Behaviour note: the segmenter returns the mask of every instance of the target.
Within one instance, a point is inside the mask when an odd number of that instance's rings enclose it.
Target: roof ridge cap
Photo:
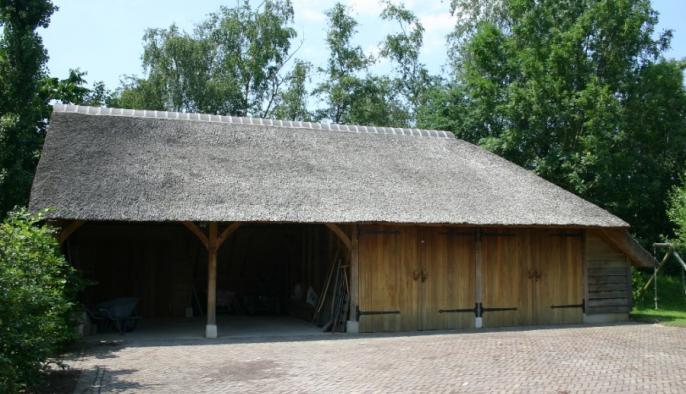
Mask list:
[[[453,133],[442,130],[411,128],[403,128],[356,125],[345,125],[341,124],[283,120],[252,117],[242,117],[226,115],[218,115],[198,113],[149,110],[141,110],[105,107],[98,107],[60,103],[53,105],[53,113],[75,113],[84,115],[105,116],[114,116],[138,118],[195,121],[210,123],[234,124],[273,127],[346,132],[350,133],[413,136],[421,137],[450,138],[456,139]]]

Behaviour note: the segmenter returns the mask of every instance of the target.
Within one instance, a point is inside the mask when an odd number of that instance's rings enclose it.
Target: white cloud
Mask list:
[[[446,37],[454,28],[456,21],[454,17],[448,12],[441,12],[433,14],[428,14],[419,16],[421,22],[425,29],[424,42],[423,51],[431,56],[435,52],[445,53],[446,49]]]
[[[449,12],[437,12],[439,13],[420,15],[419,17],[420,21],[423,25],[427,31],[436,30],[448,32],[454,27],[456,22],[456,18],[452,16]]]

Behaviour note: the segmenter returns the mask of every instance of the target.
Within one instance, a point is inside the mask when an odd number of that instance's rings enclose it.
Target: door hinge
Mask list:
[[[483,307],[482,303],[478,304],[480,314],[476,317],[483,317],[483,313],[486,312],[490,312],[511,311],[515,311],[518,309],[515,307]]]
[[[476,317],[479,317],[480,310],[479,307],[480,303],[475,303],[475,305],[473,308],[469,308],[447,309],[441,309],[437,312],[442,313],[474,313]]]
[[[393,314],[393,315],[402,313],[398,310],[384,311],[361,311],[358,306],[357,311],[357,319],[359,320],[360,316],[381,315],[389,315]]]
[[[551,305],[551,309],[555,309],[572,308],[581,308],[583,313],[585,313],[585,299],[582,299],[582,300],[581,304],[577,304],[557,305]]]

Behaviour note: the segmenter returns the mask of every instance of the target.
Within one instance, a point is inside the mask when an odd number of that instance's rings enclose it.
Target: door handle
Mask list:
[[[416,280],[421,280],[421,282],[425,282],[428,276],[424,270],[415,270],[413,273],[413,280],[418,281]]]

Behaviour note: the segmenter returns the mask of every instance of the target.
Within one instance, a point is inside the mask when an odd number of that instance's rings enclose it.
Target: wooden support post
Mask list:
[[[358,228],[357,224],[353,224],[351,231],[351,247],[350,251],[351,255],[350,262],[350,290],[351,294],[350,305],[350,312],[349,321],[357,323],[357,313],[359,298],[359,255]]]
[[[481,230],[476,228],[475,247],[475,301],[478,305],[482,303],[482,259],[481,236]],[[478,315],[475,319],[475,328],[482,328],[483,324],[482,317]]]
[[[217,256],[218,250],[221,246],[239,227],[241,223],[237,222],[233,223],[224,229],[221,234],[218,234],[218,224],[215,222],[209,222],[209,231],[207,235],[193,222],[183,222],[183,225],[191,231],[201,242],[207,251],[208,255],[208,268],[207,309],[206,338],[216,338],[218,335],[216,320],[216,295],[217,273]]]
[[[216,293],[217,271],[217,223],[212,221],[209,225],[208,248],[208,287],[207,292],[208,296],[207,301],[207,314],[206,337],[209,338],[216,338],[218,334],[217,332],[216,315]]]

